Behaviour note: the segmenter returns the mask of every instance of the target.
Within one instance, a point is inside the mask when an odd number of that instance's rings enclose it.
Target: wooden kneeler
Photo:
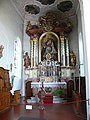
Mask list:
[[[14,105],[16,105],[20,104],[20,90],[16,90],[15,92],[14,90]]]

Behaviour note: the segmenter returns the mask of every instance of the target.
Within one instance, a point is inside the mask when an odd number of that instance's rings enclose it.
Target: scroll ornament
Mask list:
[[[3,45],[0,45],[0,59],[3,55],[3,52],[2,54],[4,47]]]

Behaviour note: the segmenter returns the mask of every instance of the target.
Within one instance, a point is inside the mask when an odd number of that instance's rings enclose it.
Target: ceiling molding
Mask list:
[[[48,11],[56,11],[59,15],[61,19],[64,17],[65,17],[71,16],[76,14],[76,12],[78,5],[79,1],[77,0],[55,0],[54,3],[53,3],[49,5],[50,4],[44,5],[40,2],[38,2],[43,0],[11,0],[13,5],[23,20],[26,18],[30,19],[29,18],[29,16],[31,16],[35,18],[36,17],[34,16],[39,17],[46,14]],[[71,9],[68,11],[63,12],[57,9],[57,5],[61,3],[61,2],[65,2],[66,1],[71,1],[73,5]],[[32,15],[32,14],[25,11],[25,6],[27,5],[34,5],[39,7],[40,8],[40,12],[38,14]],[[48,4],[48,0],[44,0],[45,3],[47,1]],[[60,16],[64,16],[62,17]]]
[[[14,2],[13,0],[10,0],[13,6],[17,12],[20,16],[23,21],[24,19],[24,17],[21,13],[17,8],[17,7]]]

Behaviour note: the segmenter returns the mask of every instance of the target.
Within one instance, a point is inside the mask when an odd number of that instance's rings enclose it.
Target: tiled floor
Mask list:
[[[26,106],[25,101],[24,99],[23,102],[19,105],[15,105],[17,106],[12,105],[11,109],[5,112],[0,114],[0,120],[18,120],[19,117],[24,116],[39,118],[46,118],[48,120],[83,120],[84,118],[83,116],[79,115],[76,114],[72,106],[72,104],[67,104],[69,105],[65,104],[61,104],[57,103],[52,105],[47,105],[43,106],[46,108],[44,110],[40,110],[38,105],[37,104],[33,104],[32,108],[33,106],[33,109],[31,110],[26,110]]]

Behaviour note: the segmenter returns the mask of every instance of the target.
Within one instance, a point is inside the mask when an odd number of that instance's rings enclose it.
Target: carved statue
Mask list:
[[[70,64],[71,66],[75,66],[76,64],[76,57],[74,53],[73,52],[72,50],[70,53]]]
[[[26,52],[24,58],[24,63],[25,69],[30,67],[30,59],[28,55],[28,52]]]
[[[27,31],[33,28],[32,27],[32,26],[30,21],[29,20],[27,24],[26,31]]]

